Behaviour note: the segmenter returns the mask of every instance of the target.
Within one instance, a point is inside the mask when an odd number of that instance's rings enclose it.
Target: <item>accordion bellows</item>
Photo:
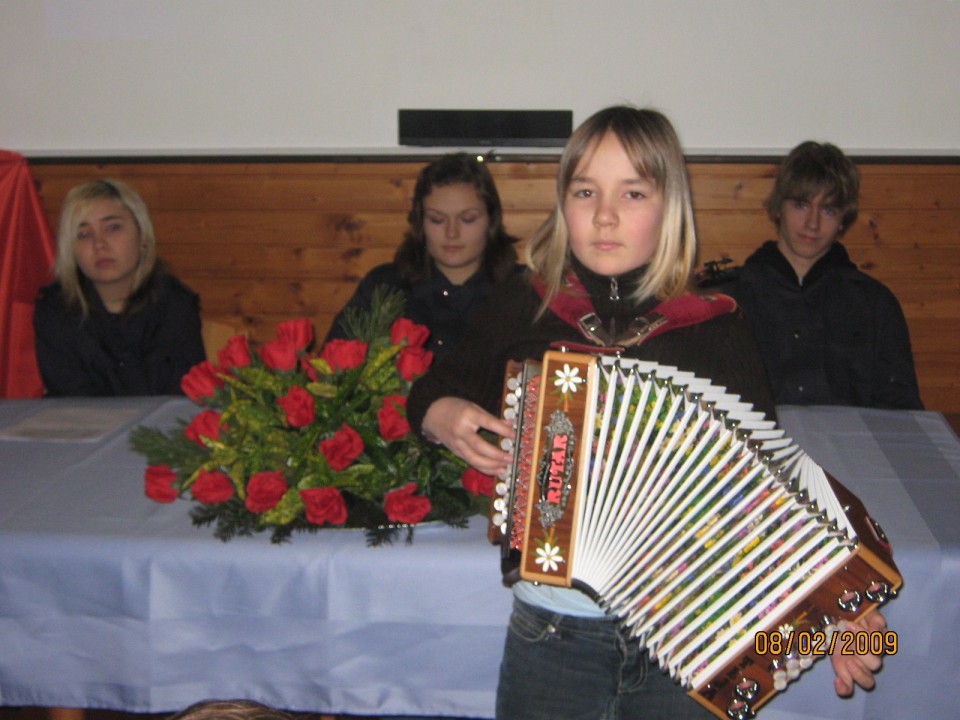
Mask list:
[[[516,438],[504,444],[515,455],[512,471],[498,483],[491,515],[491,539],[502,544],[506,555],[520,555],[520,576],[527,580],[581,589],[591,595],[691,695],[721,718],[747,718],[832,647],[832,634],[840,620],[857,618],[893,597],[902,583],[883,534],[856,497],[833,479],[761,412],[703,378],[652,362],[551,351],[540,360],[510,366],[505,385],[504,416],[516,423]]]

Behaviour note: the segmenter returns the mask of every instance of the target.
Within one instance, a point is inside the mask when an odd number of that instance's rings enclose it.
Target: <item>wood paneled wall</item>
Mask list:
[[[271,339],[277,322],[299,316],[312,317],[320,337],[368,268],[390,260],[404,230],[409,200],[421,162],[201,161],[126,161],[107,164],[39,161],[30,165],[53,228],[65,193],[75,184],[96,177],[116,177],[131,183],[144,196],[154,220],[161,254],[181,278],[201,294],[204,316],[247,331],[257,342]],[[888,285],[901,301],[910,327],[923,399],[929,409],[960,413],[960,163],[863,163],[860,217],[844,238],[852,258],[862,269]],[[738,264],[774,231],[762,207],[776,169],[774,162],[692,162],[690,167],[701,246],[700,262],[728,257]],[[506,227],[521,238],[530,235],[554,203],[555,161],[499,162],[490,164],[504,203]]]

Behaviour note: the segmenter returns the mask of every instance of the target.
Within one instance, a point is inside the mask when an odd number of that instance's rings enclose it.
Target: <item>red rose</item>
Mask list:
[[[211,410],[204,410],[194,417],[184,430],[184,435],[202,447],[206,446],[200,437],[207,437],[215,440],[219,440],[221,427],[221,413]]]
[[[383,403],[377,415],[380,433],[385,440],[389,441],[398,439],[408,434],[411,429],[405,415],[400,409],[406,407],[407,400],[406,396],[388,396],[383,399]]]
[[[314,524],[321,525],[328,522],[334,525],[340,525],[346,522],[348,513],[345,502],[339,490],[330,487],[301,490],[300,495],[305,505],[307,519]]]
[[[232,367],[237,368],[249,366],[251,361],[249,342],[245,335],[239,334],[230,338],[222,349],[218,352],[218,361],[222,367]]]
[[[145,495],[154,501],[167,503],[172,502],[179,496],[173,485],[177,478],[176,474],[168,465],[148,466],[145,472]]]
[[[385,497],[384,508],[389,519],[395,522],[414,524],[418,523],[430,512],[432,505],[428,497],[414,495],[417,489],[417,484],[412,482],[401,488],[387,493]]]
[[[332,370],[347,370],[357,367],[366,359],[368,344],[358,340],[350,340],[334,339],[327,343],[321,352],[321,356],[330,366]]]
[[[469,468],[463,474],[461,478],[461,482],[464,488],[470,492],[479,495],[492,496],[495,483],[495,478],[479,471],[473,468]]]
[[[335,434],[332,438],[324,440],[319,443],[319,449],[326,459],[331,468],[338,472],[347,468],[364,450],[364,446],[361,436],[351,427],[345,424]]]
[[[266,365],[272,369],[282,371],[287,371],[292,370],[297,367],[298,357],[297,348],[291,340],[277,337],[260,348],[260,355]]]
[[[406,347],[400,351],[397,363],[398,370],[403,378],[408,381],[412,381],[418,376],[426,372],[432,361],[433,357],[433,353],[420,347]]]
[[[392,344],[398,345],[405,341],[408,347],[422,347],[426,341],[430,333],[429,329],[425,326],[417,324],[406,318],[401,317],[395,320],[391,328],[390,338]]]
[[[201,503],[219,503],[224,502],[232,498],[234,494],[234,487],[232,482],[226,474],[220,471],[200,471],[191,488],[193,497]]]
[[[285,410],[287,423],[294,427],[301,427],[311,424],[315,419],[315,402],[313,396],[301,386],[293,386],[287,394],[275,401]]]
[[[288,489],[287,484],[281,472],[277,471],[264,471],[255,474],[251,477],[247,485],[246,507],[252,512],[259,513],[267,511],[275,507],[280,501]]]
[[[205,360],[191,368],[181,380],[181,388],[190,399],[199,404],[206,398],[212,397],[216,389],[224,385],[224,380],[218,376],[216,367],[209,361]]]
[[[297,350],[301,350],[305,349],[313,342],[314,336],[314,332],[312,324],[310,320],[306,318],[300,318],[295,320],[283,322],[278,325],[277,334],[277,339],[282,339],[291,342]]]

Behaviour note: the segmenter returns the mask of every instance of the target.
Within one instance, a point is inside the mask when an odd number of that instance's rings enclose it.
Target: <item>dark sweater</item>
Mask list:
[[[760,345],[777,404],[821,404],[910,409],[922,409],[907,324],[898,300],[886,286],[857,269],[841,243],[836,243],[813,266],[801,281],[774,241],[767,242],[748,258],[736,283],[723,289],[736,298]]]
[[[454,396],[471,400],[495,415],[499,411],[505,367],[508,359],[522,360],[541,357],[553,341],[586,343],[579,331],[548,310],[540,319],[533,320],[541,300],[525,275],[507,281],[494,292],[469,325],[461,342],[451,354],[414,384],[408,400],[407,413],[412,426],[419,430],[429,405],[443,396]],[[730,313],[699,324],[673,330],[628,349],[623,355],[678,367],[709,379],[774,417],[774,409],[758,348],[748,328],[738,315]],[[610,280],[580,267],[577,272],[593,302],[594,308],[606,327],[626,328],[633,318],[650,310],[658,303],[654,299],[636,307],[629,299],[630,289],[636,284],[637,274],[618,279],[620,300],[610,300]]]
[[[198,296],[175,278],[162,274],[144,307],[137,312],[126,314],[110,314],[94,291],[89,315],[85,320],[78,312],[67,312],[59,282],[43,287],[35,307],[34,324],[38,364],[48,396],[121,396],[183,394],[179,382],[192,366],[205,359],[201,330]]]
[[[385,286],[403,291],[406,303],[404,316],[430,330],[430,334],[425,347],[434,353],[434,363],[439,362],[459,342],[466,324],[490,293],[494,283],[482,272],[478,272],[461,285],[452,284],[441,271],[434,268],[430,278],[423,282],[412,285],[402,282],[395,262],[374,267],[360,282],[354,294],[335,319],[325,341],[346,337],[346,331],[343,325],[344,313],[350,308],[369,310],[376,287]],[[517,272],[522,271],[522,266],[517,265]]]

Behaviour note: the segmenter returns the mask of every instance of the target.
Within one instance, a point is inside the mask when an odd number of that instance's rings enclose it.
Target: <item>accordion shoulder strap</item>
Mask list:
[[[615,338],[608,333],[596,313],[588,293],[575,273],[571,272],[564,278],[569,292],[556,293],[549,306],[550,310],[567,323],[581,332],[588,340],[602,347],[627,347],[637,345],[650,338],[677,328],[694,325],[737,310],[737,304],[732,297],[721,294],[698,295],[687,293],[677,298],[662,302],[646,314],[634,318],[626,330]],[[542,299],[545,295],[546,289],[541,277],[534,277],[533,286]]]

